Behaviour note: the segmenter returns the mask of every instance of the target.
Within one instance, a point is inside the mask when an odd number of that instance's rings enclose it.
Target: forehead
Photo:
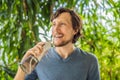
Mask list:
[[[53,22],[59,19],[60,20],[65,21],[69,21],[67,20],[71,21],[71,17],[70,13],[66,12],[64,12],[60,14],[54,19],[53,18]]]

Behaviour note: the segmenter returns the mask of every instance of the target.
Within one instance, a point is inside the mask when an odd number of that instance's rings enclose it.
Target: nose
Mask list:
[[[55,24],[57,25],[52,26],[52,32],[57,32],[61,29],[60,28],[58,24]]]

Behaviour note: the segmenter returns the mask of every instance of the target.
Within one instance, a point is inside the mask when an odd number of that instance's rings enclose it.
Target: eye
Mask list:
[[[67,25],[64,23],[59,24],[62,26]]]
[[[52,27],[56,25],[55,23],[52,23],[51,27],[52,25]]]

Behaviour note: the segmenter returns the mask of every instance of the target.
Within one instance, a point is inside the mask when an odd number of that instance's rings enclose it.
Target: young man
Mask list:
[[[18,68],[18,71],[16,75],[15,80],[37,80],[35,79],[44,80],[100,80],[99,70],[98,67],[98,63],[96,57],[93,55],[85,52],[78,48],[74,46],[74,44],[78,39],[81,34],[82,22],[80,18],[78,16],[73,10],[62,8],[60,8],[54,13],[51,19],[52,25],[52,31],[53,43],[55,47],[52,47],[37,65],[32,73],[28,75],[24,75],[26,74],[20,69],[22,68]],[[44,42],[41,42],[32,48],[33,49],[28,50],[23,58],[24,59],[31,54],[32,54],[36,57],[42,52],[43,48]]]

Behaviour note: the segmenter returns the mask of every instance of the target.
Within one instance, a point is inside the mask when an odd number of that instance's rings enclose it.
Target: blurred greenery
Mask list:
[[[120,80],[120,28],[120,0],[0,0],[0,79],[3,80],[13,80],[14,77],[16,73],[18,65],[22,57],[28,49],[35,45],[37,42],[42,41],[49,40],[51,39],[50,30],[50,17],[53,12],[57,9],[61,7],[64,7],[72,9],[78,13],[81,17],[83,21],[83,30],[82,32],[83,34],[76,44],[76,45],[84,50],[94,54],[96,55],[99,61],[100,70],[101,80]]]

